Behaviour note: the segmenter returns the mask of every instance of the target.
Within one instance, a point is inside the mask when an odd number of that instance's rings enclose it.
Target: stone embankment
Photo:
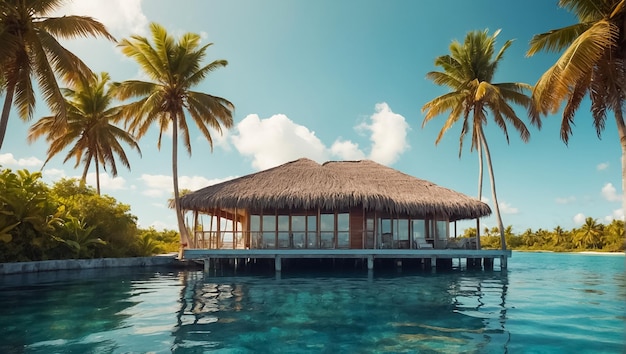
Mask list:
[[[0,263],[0,275],[51,271],[64,270],[90,269],[103,268],[126,267],[140,267],[163,266],[181,266],[176,254],[169,254],[150,257],[122,258],[79,259],[58,260],[54,260],[30,262],[6,263]]]

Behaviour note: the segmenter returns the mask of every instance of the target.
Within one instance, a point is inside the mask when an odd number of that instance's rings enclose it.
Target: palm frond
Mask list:
[[[540,51],[559,52],[571,45],[575,39],[590,28],[591,24],[589,23],[579,23],[558,29],[551,30],[547,32],[533,36],[530,42],[530,47],[526,55],[530,57]]]
[[[114,42],[117,40],[110,34],[102,23],[90,17],[84,16],[76,16],[68,15],[61,17],[49,17],[37,23],[37,27],[53,36],[69,39],[79,37],[92,37],[96,38],[101,36]]]

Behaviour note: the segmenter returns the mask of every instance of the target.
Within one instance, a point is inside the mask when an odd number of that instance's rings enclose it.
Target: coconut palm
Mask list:
[[[560,133],[561,139],[567,144],[572,132],[575,114],[583,99],[589,94],[591,102],[591,115],[598,138],[604,129],[608,111],[612,111],[615,118],[622,151],[622,190],[626,182],[626,128],[623,115],[626,79],[626,0],[560,0],[559,5],[575,14],[578,18],[578,23],[534,36],[530,42],[529,57],[542,50],[563,53],[556,63],[543,74],[536,84],[533,93],[533,98],[538,114],[548,115],[557,113],[562,103],[566,103],[563,112]],[[623,207],[626,211],[626,193],[623,193]],[[533,118],[540,124],[539,115]]]
[[[496,217],[501,240],[501,249],[506,249],[505,233],[499,209],[490,153],[483,127],[487,122],[487,113],[490,112],[495,122],[503,131],[508,143],[509,140],[507,123],[511,124],[524,142],[528,141],[530,134],[527,128],[510,105],[511,102],[530,109],[531,99],[523,92],[530,89],[529,85],[522,83],[492,83],[493,76],[501,59],[512,41],[506,41],[499,51],[495,54],[495,41],[500,31],[496,31],[491,37],[487,30],[469,32],[466,36],[464,44],[454,40],[450,46],[450,54],[437,57],[434,65],[441,67],[444,71],[432,71],[427,74],[427,78],[431,79],[435,84],[448,87],[450,92],[436,98],[424,105],[421,110],[426,112],[422,126],[437,116],[445,112],[450,112],[435,142],[437,145],[449,127],[460,121],[462,126],[460,137],[459,158],[461,155],[464,139],[467,133],[471,133],[471,151],[476,149],[478,153],[479,171],[478,199],[482,197],[482,181],[483,151],[487,160]]]
[[[211,44],[200,46],[201,36],[191,33],[186,33],[176,40],[160,25],[153,23],[150,26],[153,44],[147,38],[135,35],[121,41],[119,45],[125,55],[136,60],[143,71],[151,81],[128,80],[118,85],[118,96],[121,100],[138,96],[139,100],[126,106],[124,111],[129,127],[139,138],[146,134],[151,126],[158,125],[159,131],[158,146],[160,150],[162,134],[171,127],[172,131],[172,164],[175,211],[181,236],[181,245],[185,246],[189,239],[180,206],[178,183],[178,141],[179,129],[188,153],[191,154],[191,144],[185,111],[189,114],[212,148],[212,140],[208,126],[220,133],[222,128],[230,128],[233,124],[232,112],[234,108],[232,103],[223,98],[192,90],[197,85],[209,74],[219,68],[228,65],[226,60],[217,60],[202,66],[206,50]]]
[[[579,230],[575,241],[578,247],[585,248],[590,247],[595,248],[599,248],[602,239],[603,231],[603,225],[598,223],[597,220],[591,217],[587,217],[584,223]]]
[[[560,226],[557,226],[553,229],[552,236],[553,245],[558,246],[563,246],[567,241],[567,235],[566,231],[561,228]]]
[[[119,118],[121,107],[110,107],[115,100],[114,91],[110,89],[110,76],[103,72],[98,76],[92,75],[79,81],[71,88],[63,89],[67,107],[67,123],[63,129],[57,129],[56,115],[44,117],[30,127],[28,139],[31,143],[44,134],[49,144],[45,165],[53,157],[68,147],[72,146],[65,158],[64,163],[74,156],[76,161],[75,168],[82,162],[83,166],[82,181],[86,183],[86,177],[92,161],[95,165],[96,179],[96,191],[100,195],[100,164],[106,171],[109,167],[112,175],[117,177],[116,155],[125,167],[131,168],[126,154],[120,142],[124,142],[141,154],[140,148],[132,135],[114,124],[115,120]]]
[[[91,71],[82,61],[59,43],[56,38],[96,37],[101,36],[114,41],[115,39],[109,34],[104,25],[90,17],[74,16],[50,17],[49,15],[66,3],[62,0],[2,0],[0,4],[0,77],[0,83],[5,92],[5,99],[0,120],[0,150],[6,132],[11,106],[15,103],[20,117],[25,120],[32,118],[35,105],[34,89],[31,78],[35,77],[44,99],[52,111],[57,112],[57,123],[61,124],[65,122],[65,109],[63,96],[56,80],[55,73],[72,84],[77,78],[77,74],[85,75]]]

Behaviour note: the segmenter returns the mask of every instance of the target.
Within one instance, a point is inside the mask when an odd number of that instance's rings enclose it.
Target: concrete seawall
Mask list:
[[[81,259],[55,260],[29,262],[7,263],[0,263],[0,275],[40,272],[50,271],[84,269],[124,267],[139,267],[162,266],[174,266],[179,265],[179,261],[176,259],[176,255],[161,255],[152,257],[120,258]]]

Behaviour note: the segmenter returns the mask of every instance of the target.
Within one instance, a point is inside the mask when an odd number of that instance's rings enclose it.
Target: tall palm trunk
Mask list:
[[[487,159],[488,168],[489,176],[490,176],[491,190],[494,203],[494,207],[501,239],[501,249],[506,251],[506,241],[503,224],[499,208],[496,192],[495,181],[490,154],[489,148],[482,129],[480,129],[479,132],[480,137],[479,138],[481,142],[484,149],[486,159]]]
[[[178,133],[178,118],[177,114],[171,114],[172,128],[172,165],[173,181],[174,197],[175,211],[180,234],[180,244],[179,258],[182,258],[182,251],[188,244],[188,240],[189,238],[180,206],[178,183],[177,162]]]
[[[479,166],[478,177],[478,200],[482,202],[483,167],[482,145],[480,139],[477,143],[477,149]],[[476,241],[477,249],[481,249],[480,240],[480,220],[478,217],[476,220]]]
[[[9,116],[12,103],[15,91],[15,82],[9,82],[6,89],[6,94],[4,103],[2,113],[0,117],[0,150],[1,150],[8,125]]]
[[[95,165],[96,175],[97,194],[100,195],[101,195],[100,183],[99,172],[99,163],[98,159],[99,153],[96,153]]]

